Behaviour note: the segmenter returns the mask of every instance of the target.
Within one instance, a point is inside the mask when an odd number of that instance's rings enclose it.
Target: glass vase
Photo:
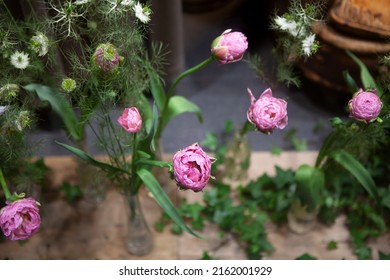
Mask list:
[[[97,204],[103,201],[106,197],[107,185],[106,179],[104,175],[101,170],[79,159],[77,165],[78,163],[79,184],[83,194],[84,200],[90,203]]]
[[[153,240],[153,236],[145,219],[142,209],[139,196],[138,194],[124,193],[124,196],[127,207],[127,226],[126,245],[128,252],[136,256],[142,256],[146,255],[152,251],[154,245]]]
[[[300,234],[305,234],[313,230],[317,222],[317,218],[319,210],[319,206],[313,209],[309,209],[308,205],[303,205],[298,201],[294,201],[291,206],[287,215],[289,228],[294,232]]]
[[[225,154],[223,165],[224,176],[227,181],[236,182],[240,182],[248,178],[248,171],[250,163],[251,149],[246,135],[236,132],[232,140],[228,143]]]
[[[107,179],[103,171],[80,158],[76,158],[77,171],[78,177],[78,182],[82,192],[85,200],[90,203],[97,204],[101,202],[105,199],[108,184]],[[88,153],[88,149],[85,138],[76,143],[77,148]]]

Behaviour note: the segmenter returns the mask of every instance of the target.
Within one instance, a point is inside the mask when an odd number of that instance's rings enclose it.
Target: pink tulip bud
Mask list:
[[[4,234],[4,236],[10,240],[23,240],[32,237],[39,229],[41,221],[38,207],[39,203],[32,198],[25,198],[9,203],[7,201],[7,205],[0,210],[0,227]]]
[[[354,118],[357,120],[362,121],[368,123],[375,121],[380,113],[383,105],[380,99],[376,94],[376,90],[371,90],[363,91],[363,89],[359,89],[359,91],[354,94],[352,99],[348,103],[349,111],[350,113],[350,117]]]
[[[268,87],[261,95],[257,101],[253,95],[250,89],[248,89],[249,96],[251,101],[251,104],[247,112],[247,118],[251,123],[255,125],[256,129],[263,133],[267,134],[271,134],[273,130],[277,128],[282,129],[286,127],[288,123],[287,108],[287,102],[283,99],[272,97],[272,90]]]
[[[136,133],[141,130],[142,126],[142,119],[140,114],[137,108],[136,107],[133,107],[129,108],[125,108],[124,112],[122,114],[118,119],[117,121],[127,132]]]
[[[176,153],[173,158],[173,175],[178,187],[185,190],[189,189],[195,192],[201,191],[207,184],[211,176],[211,166],[215,159],[209,157],[196,142],[195,144],[189,146],[184,149],[177,152]]]
[[[116,49],[113,45],[108,43],[103,43],[105,44],[100,44],[96,49],[92,57],[92,64],[96,66],[101,70],[106,73],[112,72],[114,70],[118,68],[120,59],[119,55]]]
[[[248,47],[247,37],[241,32],[231,32],[231,29],[228,29],[213,41],[211,48],[211,51],[215,59],[217,59],[219,63],[224,64],[230,63],[238,61],[242,59],[244,54]]]

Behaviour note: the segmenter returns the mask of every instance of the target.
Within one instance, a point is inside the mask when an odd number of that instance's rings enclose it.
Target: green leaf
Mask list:
[[[332,240],[328,242],[327,247],[328,250],[336,250],[338,248],[338,244],[337,241]]]
[[[66,182],[60,187],[60,191],[62,191],[65,195],[65,197],[68,203],[71,205],[75,203],[75,201],[83,196],[83,193],[79,185],[71,185],[70,183]]]
[[[163,85],[159,77],[155,71],[151,67],[147,67],[147,71],[149,75],[150,81],[151,92],[154,99],[159,109],[162,110],[166,101],[166,96]]]
[[[82,127],[79,123],[75,113],[71,105],[65,97],[61,93],[50,87],[44,85],[36,84],[29,84],[23,87],[26,90],[30,92],[36,92],[37,96],[43,101],[47,101],[51,106],[54,111],[60,116],[66,128],[66,129],[73,139],[77,141],[83,139],[83,131]]]
[[[378,253],[380,261],[381,260],[390,260],[390,254],[386,254],[380,251]]]
[[[317,260],[317,258],[307,253],[305,253],[301,255],[296,258],[296,260]]]
[[[190,234],[196,237],[204,239],[203,237],[190,229],[185,223],[180,216],[178,212],[171,201],[158,182],[154,176],[151,172],[145,169],[141,169],[137,171],[137,175],[141,178],[147,188],[152,194],[157,202],[169,217],[185,231]]]
[[[360,77],[362,81],[365,90],[366,89],[378,89],[376,83],[374,79],[370,73],[368,69],[362,61],[355,55],[351,52],[347,50],[346,49],[347,54],[357,63],[360,69]]]
[[[141,160],[137,161],[137,165],[140,164],[145,164],[160,167],[171,167],[171,163],[163,161],[154,160],[144,159],[139,159]]]
[[[359,88],[356,82],[353,78],[349,73],[348,71],[344,71],[343,74],[344,78],[349,89],[352,94],[358,91],[359,89]]]
[[[379,203],[379,198],[376,187],[375,183],[371,176],[365,167],[357,160],[350,154],[344,150],[339,150],[331,153],[331,157],[337,162],[341,165],[353,175],[357,180],[374,199]]]
[[[199,123],[203,121],[201,111],[199,107],[196,104],[181,96],[174,96],[170,98],[166,115],[162,116],[163,118],[163,125],[161,126],[165,127],[168,124],[170,120],[179,115],[187,112],[194,113],[198,116]]]
[[[315,167],[309,165],[303,164],[297,170],[295,174],[295,179],[297,186],[296,190],[296,194],[302,205],[308,205],[309,210],[313,210],[320,204],[322,197],[324,189],[325,183],[325,177],[322,169]]]
[[[56,141],[55,141],[57,144],[63,147],[71,152],[88,163],[101,169],[107,172],[116,173],[123,173],[130,174],[129,172],[125,170],[100,161],[93,159],[93,157],[81,150],[72,146]]]

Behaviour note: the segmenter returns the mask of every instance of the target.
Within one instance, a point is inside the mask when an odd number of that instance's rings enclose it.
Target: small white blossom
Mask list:
[[[77,0],[73,3],[77,5],[82,5],[87,3],[91,1],[89,0]]]
[[[133,9],[135,13],[135,16],[143,23],[148,23],[150,20],[151,11],[149,7],[145,6],[143,7],[141,3],[139,2],[138,2],[134,5]]]
[[[293,20],[289,20],[283,17],[277,16],[275,19],[275,23],[278,25],[281,30],[289,32],[291,35],[296,36],[298,35],[298,27],[297,23]]]
[[[34,52],[38,53],[38,56],[43,56],[47,54],[48,50],[49,41],[47,37],[47,36],[40,32],[36,32],[36,35],[31,38],[30,40],[30,44],[31,48]]]
[[[8,108],[8,106],[0,106],[0,115],[2,115]]]
[[[121,5],[126,6],[132,6],[136,3],[135,2],[134,0],[122,0],[121,3]]]
[[[13,66],[18,69],[26,69],[29,64],[29,56],[23,52],[16,51],[15,53],[11,55],[11,57],[10,61]]]
[[[310,56],[312,53],[312,49],[315,39],[315,34],[312,34],[308,36],[302,41],[302,47],[303,51],[306,56]]]

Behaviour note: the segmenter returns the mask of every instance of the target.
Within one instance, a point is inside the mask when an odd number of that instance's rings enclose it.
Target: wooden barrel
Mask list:
[[[361,59],[376,78],[379,73],[379,67],[378,62],[379,56],[390,53],[390,42],[388,38],[390,35],[390,0],[335,0],[328,11],[328,19],[326,24],[317,24],[313,26],[313,31],[315,32],[320,43],[320,48],[317,53],[305,61],[299,61],[297,64],[306,78],[315,84],[321,87],[322,92],[337,94],[341,93],[347,96],[351,94],[343,77],[343,72],[348,71],[356,81],[360,82],[359,68],[353,60],[347,55],[346,50],[351,51]]]

